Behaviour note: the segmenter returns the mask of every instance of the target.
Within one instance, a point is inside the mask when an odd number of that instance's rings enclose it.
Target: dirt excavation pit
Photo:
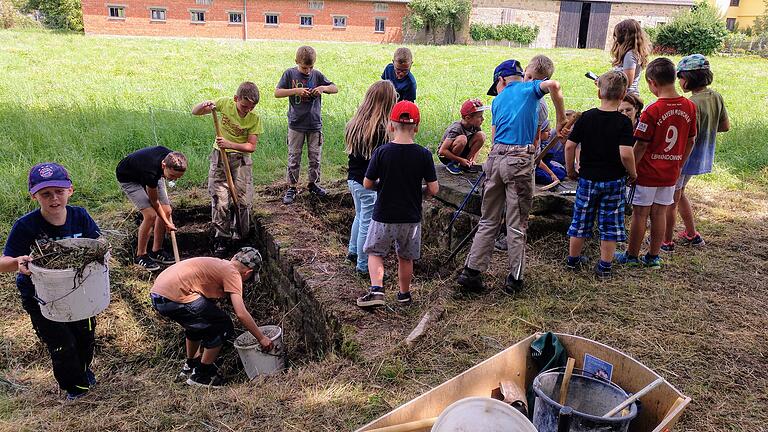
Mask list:
[[[451,192],[450,183],[438,198],[424,200],[422,230],[422,259],[416,261],[414,267],[414,304],[405,308],[389,304],[384,308],[364,310],[357,307],[355,301],[369,286],[368,275],[357,275],[353,264],[346,260],[349,232],[354,216],[354,204],[344,182],[337,182],[329,186],[329,197],[319,199],[301,190],[296,202],[290,206],[282,205],[283,185],[269,186],[257,191],[252,219],[253,228],[251,237],[231,247],[226,256],[231,257],[240,246],[254,246],[261,252],[263,259],[260,284],[247,286],[244,295],[248,307],[259,325],[273,324],[282,327],[287,359],[290,364],[318,360],[332,350],[351,357],[373,358],[401,344],[416,326],[426,312],[434,309],[435,300],[453,288],[450,282],[466,254],[468,243],[453,260],[448,260],[451,250],[470,234],[478,219],[479,204],[466,206],[452,226],[450,248],[447,228],[460,204],[447,193],[463,199],[469,189]],[[213,233],[210,221],[210,206],[199,193],[196,199],[186,200],[174,209],[173,217],[178,229],[176,236],[182,259],[198,256],[213,256]],[[393,297],[397,287],[396,257],[392,253],[385,262],[385,285],[388,297]],[[546,216],[533,216],[531,230],[545,235],[553,225],[562,230],[560,219]],[[136,241],[135,234],[125,243],[131,251]],[[560,207],[562,202],[556,201],[547,205]],[[237,323],[239,332],[246,331]],[[542,218],[546,223],[533,222]]]

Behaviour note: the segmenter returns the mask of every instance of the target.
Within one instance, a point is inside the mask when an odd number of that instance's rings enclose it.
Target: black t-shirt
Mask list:
[[[370,161],[364,157],[353,152],[348,155],[348,180],[353,180],[360,184],[362,184]],[[377,132],[374,138],[374,141],[381,144],[386,143],[386,130],[383,128]]]
[[[156,146],[142,149],[130,154],[120,161],[116,169],[117,180],[122,183],[138,183],[145,187],[149,187],[156,188],[160,179],[163,175],[162,164],[163,159],[173,151],[162,146]]]
[[[621,162],[619,146],[633,146],[634,142],[632,124],[630,119],[617,111],[604,111],[594,108],[583,113],[574,126],[568,140],[581,144],[579,176],[588,180],[597,181],[608,181],[617,180],[627,175],[626,170]]]
[[[416,223],[421,221],[422,205],[422,181],[433,182],[437,180],[435,168],[431,152],[422,146],[414,144],[396,144],[390,142],[377,148],[372,155],[365,177],[373,181],[379,180],[378,198],[375,204],[372,219],[378,222],[387,223]]]

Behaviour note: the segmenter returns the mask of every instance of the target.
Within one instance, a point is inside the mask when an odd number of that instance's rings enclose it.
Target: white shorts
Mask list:
[[[680,190],[686,187],[688,183],[693,176],[694,175],[683,175],[682,173],[679,177],[675,186],[675,190]]]
[[[654,204],[665,205],[672,205],[674,201],[675,186],[657,187],[649,187],[636,185],[633,199],[632,200],[632,205],[643,206],[650,206]]]

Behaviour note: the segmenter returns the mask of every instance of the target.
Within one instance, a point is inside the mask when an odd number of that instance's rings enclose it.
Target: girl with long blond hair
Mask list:
[[[623,71],[627,78],[628,84],[627,93],[639,95],[638,87],[641,73],[647,64],[651,49],[648,35],[641,27],[639,22],[633,19],[627,19],[618,23],[614,28],[613,36],[614,40],[611,49],[612,61],[612,65],[615,69]]]
[[[362,274],[368,275],[368,257],[363,251],[377,195],[375,191],[364,189],[363,182],[374,149],[388,141],[387,131],[386,127],[390,113],[397,100],[397,94],[395,88],[391,82],[386,80],[376,82],[369,87],[361,104],[352,118],[345,127],[345,139],[346,151],[349,155],[348,170],[348,185],[353,198],[355,209],[355,217],[351,229],[347,259],[356,264],[356,270]]]

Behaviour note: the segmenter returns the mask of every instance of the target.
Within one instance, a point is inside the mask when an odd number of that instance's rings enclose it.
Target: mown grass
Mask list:
[[[271,94],[284,68],[291,67],[298,42],[257,42],[97,37],[36,31],[0,31],[0,101],[0,145],[4,150],[0,155],[0,218],[0,233],[7,232],[10,222],[33,206],[26,194],[26,173],[33,163],[52,160],[65,164],[71,171],[78,191],[73,201],[94,210],[121,202],[121,194],[114,178],[114,167],[125,154],[148,145],[162,144],[190,155],[191,168],[178,187],[186,188],[205,183],[207,162],[213,130],[210,118],[196,118],[188,113],[192,105],[202,100],[231,95],[242,80],[253,80],[263,93],[257,109],[265,121],[265,131],[254,157],[254,174],[257,184],[269,183],[285,175],[286,99],[275,99]],[[706,179],[738,188],[751,184],[768,184],[768,146],[768,123],[761,108],[768,104],[768,62],[762,59],[714,57],[715,89],[722,92],[731,115],[732,131],[722,135],[718,150],[716,172]],[[417,141],[434,148],[446,126],[458,118],[458,105],[468,97],[485,97],[493,68],[503,59],[514,57],[525,61],[542,50],[468,46],[415,46],[413,70],[419,85],[418,101],[424,118]],[[318,51],[317,67],[339,86],[339,94],[324,97],[323,111],[325,140],[323,174],[327,179],[344,176],[346,159],[343,149],[343,128],[371,82],[377,79],[396,46],[321,42],[311,43]],[[598,50],[543,50],[554,60],[557,69],[554,77],[563,83],[567,107],[581,110],[596,105],[595,87],[582,76],[586,70],[605,71],[610,55]],[[651,95],[644,86],[642,92],[648,102]]]

